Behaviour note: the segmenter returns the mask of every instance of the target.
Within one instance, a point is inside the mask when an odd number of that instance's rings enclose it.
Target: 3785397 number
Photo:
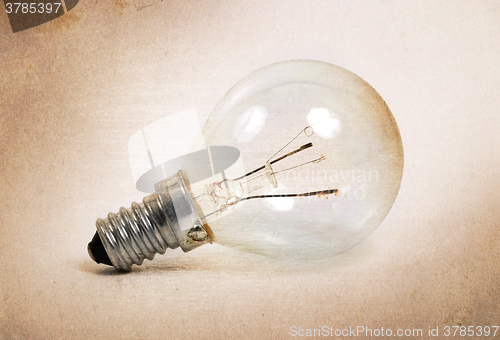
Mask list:
[[[55,4],[49,3],[5,3],[7,14],[14,13],[22,13],[26,14],[29,13],[33,14],[38,13],[42,14],[43,13],[52,13],[54,10],[54,13],[58,13],[59,9],[60,9],[61,3],[53,3]]]
[[[455,337],[456,336],[467,337],[465,336],[474,337],[480,337],[484,336],[488,337],[490,336],[494,337],[497,333],[499,326],[476,326],[478,327],[471,326],[465,327],[467,326],[444,326],[444,336],[448,337],[449,336]]]

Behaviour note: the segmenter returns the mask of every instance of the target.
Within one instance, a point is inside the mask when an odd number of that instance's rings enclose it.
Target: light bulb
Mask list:
[[[217,105],[202,129],[208,162],[187,162],[182,170],[155,185],[156,193],[146,197],[141,204],[134,203],[130,209],[121,208],[120,212],[98,220],[96,236],[89,245],[89,253],[96,262],[109,264],[120,270],[128,270],[133,263],[140,265],[145,258],[152,259],[155,253],[164,253],[166,249],[180,247],[185,251],[213,242],[240,250],[289,261],[320,262],[355,246],[375,230],[390,210],[399,190],[403,168],[403,150],[400,135],[395,120],[385,102],[369,84],[345,69],[323,62],[299,60],[272,64],[249,75],[234,86]]]

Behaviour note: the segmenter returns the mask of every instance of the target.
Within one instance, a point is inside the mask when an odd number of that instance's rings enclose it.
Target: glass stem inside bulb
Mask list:
[[[226,210],[230,207],[247,198],[250,194],[255,192],[264,187],[269,186],[277,188],[278,184],[274,175],[273,169],[268,162],[259,170],[251,173],[251,175],[239,177],[238,179],[225,179],[221,181],[214,182],[204,186],[201,193],[193,198],[205,214],[202,218],[207,222],[209,217]]]

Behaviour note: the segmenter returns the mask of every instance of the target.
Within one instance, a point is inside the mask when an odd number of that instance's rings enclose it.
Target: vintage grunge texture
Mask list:
[[[184,338],[247,339],[291,338],[290,327],[305,328],[362,326],[392,328],[422,328],[461,325],[500,325],[500,265],[499,155],[500,59],[500,5],[498,1],[268,1],[164,1],[98,0],[81,2],[64,16],[34,28],[13,34],[4,7],[0,4],[0,257],[0,339],[146,339]],[[277,61],[301,58],[323,60],[346,68],[365,79],[383,96],[399,124],[405,152],[405,168],[401,190],[392,211],[373,235],[361,245],[333,259],[330,266],[309,269],[291,268],[267,259],[217,246],[206,246],[186,255],[176,249],[123,276],[90,261],[85,248],[93,234],[95,219],[143,197],[134,187],[127,151],[127,141],[137,129],[173,113],[195,108],[203,121],[219,99],[235,82],[255,69]]]

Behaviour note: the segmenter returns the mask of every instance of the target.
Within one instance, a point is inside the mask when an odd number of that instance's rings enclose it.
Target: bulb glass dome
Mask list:
[[[215,242],[232,248],[280,259],[315,261],[329,258],[358,244],[375,230],[388,213],[398,193],[403,172],[403,150],[398,127],[386,103],[368,83],[347,70],[327,63],[315,61],[287,61],[265,67],[249,75],[234,86],[217,105],[202,129],[202,134],[209,151],[222,146],[240,152],[236,162],[208,179],[189,184],[192,198],[204,225],[210,230]],[[211,153],[212,169],[221,168],[215,163],[224,161],[224,155]]]

